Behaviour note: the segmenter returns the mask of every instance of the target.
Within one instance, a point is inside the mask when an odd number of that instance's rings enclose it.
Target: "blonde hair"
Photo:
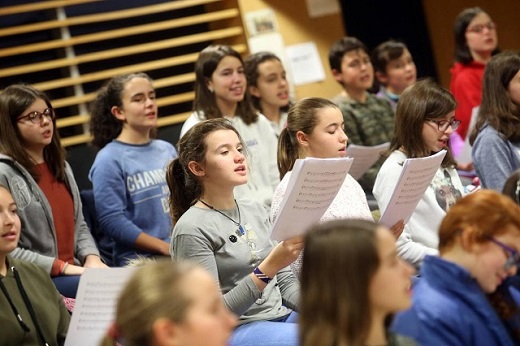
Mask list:
[[[151,345],[153,341],[152,326],[157,319],[165,318],[175,322],[182,322],[185,317],[188,308],[192,302],[186,296],[182,289],[182,284],[187,274],[199,266],[189,262],[158,261],[158,262],[145,264],[139,267],[132,276],[119,296],[114,323],[105,336],[101,345],[106,346],[112,346],[123,340],[125,346]]]

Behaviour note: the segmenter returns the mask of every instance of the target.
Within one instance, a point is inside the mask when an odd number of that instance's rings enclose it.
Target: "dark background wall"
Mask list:
[[[503,50],[520,50],[520,22],[517,17],[520,12],[520,1],[516,0],[395,0],[391,1],[359,0],[340,0],[344,17],[345,29],[348,35],[358,37],[371,49],[381,42],[391,38],[403,40],[408,46],[416,63],[419,77],[429,76],[434,78],[445,87],[449,86],[449,69],[453,62],[454,41],[453,36],[453,29],[455,18],[463,9],[478,6],[488,13],[497,24],[499,47]]]
[[[433,54],[423,8],[422,1],[412,0],[376,1],[342,0],[341,3],[347,35],[356,37],[366,44],[370,51],[380,43],[390,39],[394,39],[402,41],[407,45],[415,61],[417,68],[418,77],[428,76],[438,79],[436,64],[432,58]]]

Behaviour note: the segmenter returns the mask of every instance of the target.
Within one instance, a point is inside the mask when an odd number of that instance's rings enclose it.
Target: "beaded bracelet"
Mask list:
[[[271,278],[262,272],[259,268],[260,267],[256,267],[253,272],[256,277],[262,281],[267,284],[273,279]]]

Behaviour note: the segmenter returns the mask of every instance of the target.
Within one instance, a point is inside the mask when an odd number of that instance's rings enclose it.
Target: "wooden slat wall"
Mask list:
[[[48,93],[59,117],[57,124],[65,146],[87,143],[91,140],[86,127],[90,119],[87,105],[94,98],[95,92],[105,81],[118,74],[136,72],[145,72],[152,76],[157,93],[160,113],[159,126],[169,126],[183,122],[189,114],[188,110],[194,97],[192,84],[194,80],[193,65],[201,48],[213,42],[232,44],[240,53],[246,53],[247,46],[238,8],[236,1],[199,0],[153,1],[142,0],[142,6],[135,8],[123,8],[125,2],[117,2],[120,8],[113,9],[115,3],[95,0],[69,0],[37,2],[0,7],[0,41],[9,43],[0,45],[0,89],[13,82],[27,82]],[[14,22],[21,15],[29,20],[9,26],[1,26],[3,22]],[[34,41],[30,39],[36,36],[46,38]],[[107,9],[109,3],[113,7]]]

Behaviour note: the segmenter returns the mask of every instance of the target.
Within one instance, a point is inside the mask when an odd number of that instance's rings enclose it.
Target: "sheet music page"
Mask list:
[[[434,177],[441,164],[446,153],[445,149],[435,154],[424,158],[406,159],[403,165],[403,169],[388,205],[382,213],[379,223],[389,227],[393,226],[398,220],[403,219],[406,225],[410,218]]]
[[[357,180],[363,176],[368,170],[368,169],[372,167],[381,156],[382,153],[386,151],[391,143],[387,142],[382,144],[374,146],[363,146],[352,144],[348,145],[346,151],[346,156],[354,159],[352,166],[349,171],[350,175]]]
[[[114,318],[118,297],[124,286],[131,275],[137,267],[126,267],[122,268],[112,268],[106,269],[88,268],[81,276],[78,288],[74,310],[71,319],[65,344],[65,346],[84,346],[99,345],[101,340]]]
[[[299,159],[295,162],[288,185],[277,216],[272,229],[271,237],[279,241],[291,238],[295,236],[304,234],[310,226],[318,222],[333,201],[342,185],[352,164],[353,158],[346,158],[325,159],[311,158]]]

